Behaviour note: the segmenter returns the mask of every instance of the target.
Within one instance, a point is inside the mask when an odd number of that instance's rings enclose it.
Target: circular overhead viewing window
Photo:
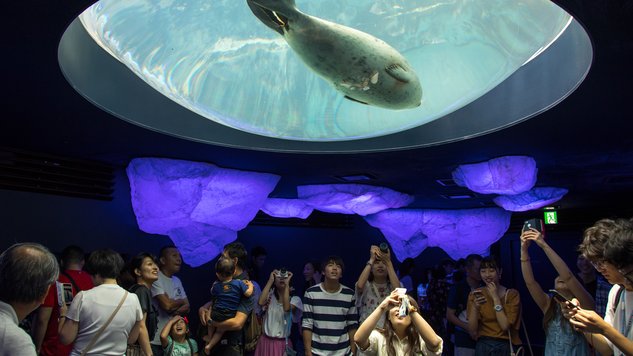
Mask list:
[[[66,77],[82,95],[117,116],[145,127],[193,140],[217,144],[275,150],[339,152],[383,150],[423,146],[462,139],[506,127],[541,112],[569,95],[585,77],[592,60],[590,40],[580,25],[567,13],[549,0],[510,1],[500,0],[432,3],[426,0],[400,2],[367,0],[347,1],[334,0],[296,1],[299,12],[361,31],[386,42],[404,57],[418,77],[422,88],[421,106],[395,110],[348,100],[326,80],[308,67],[280,34],[267,26],[251,10],[246,1],[222,0],[198,0],[158,2],[147,0],[101,0],[89,8],[69,27],[60,44],[59,59]],[[286,24],[293,31],[303,31],[298,20]],[[337,63],[339,52],[333,51],[327,61]],[[275,13],[276,21],[286,20]],[[267,0],[254,1],[260,3],[275,3]]]

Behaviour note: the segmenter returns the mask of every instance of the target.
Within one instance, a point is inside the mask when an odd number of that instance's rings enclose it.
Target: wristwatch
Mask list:
[[[503,306],[501,305],[496,305],[495,304],[494,309],[497,312],[501,312],[503,310]]]

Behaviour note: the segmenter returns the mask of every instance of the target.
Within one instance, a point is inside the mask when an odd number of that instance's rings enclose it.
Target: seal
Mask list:
[[[255,16],[267,26],[282,35],[288,44],[308,67],[332,85],[348,99],[365,104],[394,110],[414,108],[421,105],[422,89],[417,75],[402,54],[382,40],[358,30],[302,13],[296,7],[294,0],[247,0],[248,5]]]

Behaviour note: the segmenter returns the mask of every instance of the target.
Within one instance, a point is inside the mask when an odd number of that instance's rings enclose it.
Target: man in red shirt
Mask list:
[[[35,324],[33,328],[33,336],[38,354],[50,356],[69,355],[73,345],[62,345],[58,338],[58,328],[59,310],[60,302],[58,296],[58,287],[63,290],[72,291],[72,298],[80,291],[90,289],[94,286],[91,276],[87,273],[82,271],[84,263],[84,253],[82,249],[76,246],[68,246],[63,251],[61,257],[61,271],[59,275],[58,281],[61,285],[52,285],[48,293],[44,302],[38,310]],[[70,293],[66,293],[65,301],[68,306],[72,300]]]

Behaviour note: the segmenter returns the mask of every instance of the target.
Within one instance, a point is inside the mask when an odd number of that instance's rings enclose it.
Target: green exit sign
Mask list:
[[[557,213],[556,211],[545,211],[544,214],[544,220],[545,224],[551,225],[554,224],[558,224],[558,220]]]

